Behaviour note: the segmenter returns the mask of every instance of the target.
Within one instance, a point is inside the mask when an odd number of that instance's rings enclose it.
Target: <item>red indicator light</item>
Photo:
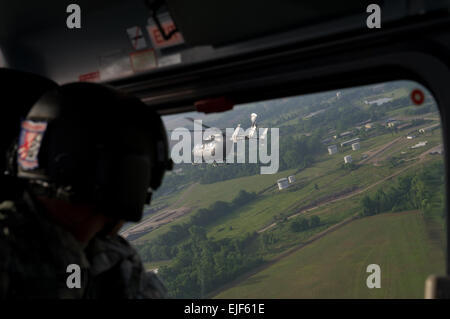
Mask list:
[[[415,105],[421,105],[424,101],[425,97],[423,91],[419,89],[414,89],[411,93],[411,99]]]

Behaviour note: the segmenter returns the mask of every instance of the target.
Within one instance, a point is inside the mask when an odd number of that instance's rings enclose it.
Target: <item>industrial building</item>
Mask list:
[[[346,137],[348,137],[354,134],[353,131],[348,131],[344,132],[340,134],[334,135],[333,138],[336,139]]]
[[[391,128],[396,126],[396,123],[398,122],[393,121],[388,123],[387,122],[387,127]]]
[[[388,126],[388,124],[392,122],[396,122],[398,120],[391,118],[390,118],[385,121],[385,125]]]
[[[336,153],[337,153],[337,146],[335,145],[331,145],[328,147],[328,151],[330,155],[332,155]]]
[[[359,142],[360,140],[360,138],[356,138],[343,142],[340,144],[341,146],[342,147],[353,144],[354,143]]]
[[[388,119],[386,122],[386,127],[392,128],[400,124],[398,123],[402,123],[401,122],[395,119]]]
[[[287,178],[282,178],[277,181],[277,182],[279,190],[281,190],[289,187],[289,183]]]
[[[357,143],[354,143],[350,146],[352,146],[352,150],[353,150],[355,151],[360,149],[360,145],[359,142],[355,142]]]
[[[344,157],[344,162],[345,164],[352,163],[352,156],[350,155],[348,155]]]

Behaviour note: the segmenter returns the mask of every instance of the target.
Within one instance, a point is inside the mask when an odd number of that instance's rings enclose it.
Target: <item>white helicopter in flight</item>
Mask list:
[[[222,148],[221,163],[226,163],[227,153],[233,149],[234,149],[234,144],[239,141],[251,139],[259,139],[264,141],[267,137],[268,127],[261,130],[258,138],[257,121],[256,123],[257,116],[256,112],[250,115],[251,122],[251,126],[245,131],[242,129],[240,124],[238,124],[230,138],[228,140],[225,131],[220,129],[221,133],[214,133],[203,137],[202,143],[194,145],[192,152],[195,158],[202,159],[201,163],[207,162],[213,164],[213,166],[218,166],[216,159],[216,154]],[[212,129],[209,126],[202,124],[203,127],[207,129]],[[186,118],[192,122],[196,121],[192,118]]]

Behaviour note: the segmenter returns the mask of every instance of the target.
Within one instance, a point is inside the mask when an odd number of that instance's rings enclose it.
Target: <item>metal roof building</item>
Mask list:
[[[330,155],[332,155],[336,153],[337,153],[337,146],[335,145],[331,145],[328,147],[328,151]]]
[[[360,140],[360,138],[356,138],[343,142],[340,144],[342,148],[343,147],[349,145],[353,143],[361,141]]]
[[[279,190],[281,190],[289,187],[289,183],[287,178],[282,178],[278,180],[277,183]]]

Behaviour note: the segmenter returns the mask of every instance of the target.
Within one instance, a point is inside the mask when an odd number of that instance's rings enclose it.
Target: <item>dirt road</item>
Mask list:
[[[372,162],[376,161],[376,158],[393,146],[396,143],[400,141],[405,137],[401,136],[383,145],[377,149],[372,151],[368,151],[364,153],[368,155],[369,156],[359,162],[359,164],[363,164],[367,162]]]

